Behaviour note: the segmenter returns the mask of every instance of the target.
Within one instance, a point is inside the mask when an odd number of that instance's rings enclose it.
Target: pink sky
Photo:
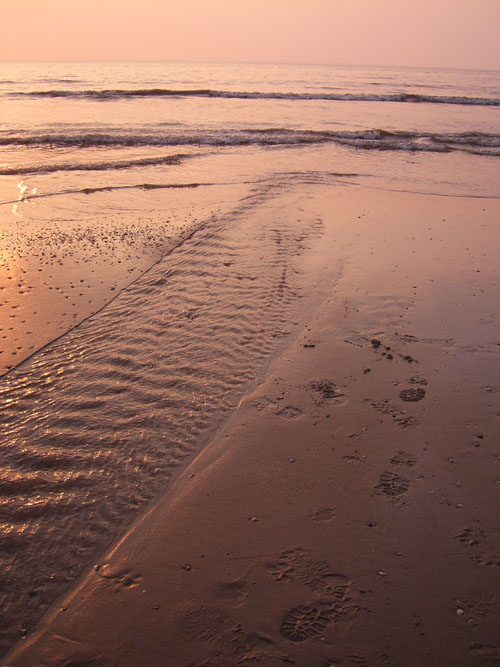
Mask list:
[[[182,61],[283,62],[348,64],[373,64],[500,69],[500,0],[117,0],[0,0],[0,61]]]

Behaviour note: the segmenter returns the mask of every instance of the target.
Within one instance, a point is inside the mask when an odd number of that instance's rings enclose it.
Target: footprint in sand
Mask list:
[[[282,622],[280,630],[281,634],[287,639],[293,642],[298,643],[302,642],[319,635],[325,630],[330,621],[328,613],[324,610],[320,610],[315,607],[309,606],[301,606],[295,608],[288,612]]]
[[[281,553],[278,560],[268,565],[269,571],[272,577],[279,581],[294,580],[319,594],[322,600],[344,600],[350,583],[346,576],[334,572],[326,561],[313,560],[305,551],[298,548]]]
[[[349,651],[345,655],[349,662],[348,664],[354,667],[371,667],[374,663],[374,661],[366,658],[362,654]]]
[[[481,544],[485,537],[483,531],[479,528],[465,528],[460,534],[454,537],[454,539],[460,542],[469,546],[475,546]]]
[[[417,461],[412,455],[407,454],[401,451],[390,460],[390,465],[397,465],[401,466],[414,467]]]
[[[116,571],[112,571],[108,565],[104,565],[96,572],[101,578],[109,580],[117,587],[127,589],[137,587],[142,580],[142,576],[138,574],[133,574],[132,572],[124,570]]]
[[[245,590],[245,580],[241,578],[225,582],[220,583],[216,592],[216,599],[231,603],[236,606],[243,604],[248,596],[248,594]]]
[[[254,663],[271,665],[290,664],[289,658],[276,647],[271,639],[256,633],[245,633],[242,629],[240,624],[236,623],[229,617],[217,608],[199,606],[188,609],[184,615],[188,628],[197,639],[213,645],[217,662],[210,662],[210,664],[241,664]],[[227,653],[236,657],[227,662],[222,659],[224,648]]]
[[[327,522],[333,520],[335,517],[335,513],[333,508],[322,508],[315,511],[311,514],[311,519],[316,522]]]
[[[421,400],[425,397],[426,391],[420,387],[407,389],[401,390],[399,395],[401,399],[406,402],[417,402]]]
[[[471,559],[474,563],[480,566],[487,567],[491,567],[500,568],[500,558],[491,557],[486,554],[482,554],[477,556],[473,556]]]
[[[220,640],[235,627],[232,620],[217,608],[201,607],[194,607],[185,612],[185,618],[189,628],[198,639],[212,643]]]
[[[365,402],[369,403],[376,411],[384,415],[390,415],[395,423],[396,424],[403,428],[409,428],[416,427],[419,423],[417,419],[411,415],[407,415],[405,412],[401,412],[399,408],[387,400],[388,399],[376,401],[369,399],[365,399]]]
[[[402,495],[406,493],[410,487],[410,482],[405,478],[393,472],[386,471],[381,474],[379,484],[375,487],[377,492],[385,495],[395,500],[399,499]]]
[[[408,379],[408,383],[411,384],[415,385],[426,386],[428,385],[428,381],[426,378],[419,376],[413,376]]]
[[[304,411],[297,407],[289,405],[281,405],[266,397],[262,397],[253,401],[252,405],[260,412],[266,412],[282,418],[291,419],[301,416]]]
[[[345,402],[345,396],[338,387],[337,385],[330,380],[325,379],[311,381],[307,386],[308,388],[322,395],[318,402],[321,403],[325,400],[332,400],[337,404],[341,404]]]
[[[287,613],[282,622],[280,629],[281,634],[286,638],[292,642],[299,643],[315,637],[323,633],[329,624],[336,621],[341,621],[346,619],[348,615],[348,611],[337,602],[329,606],[323,607],[308,605],[302,605],[294,608]]]
[[[303,414],[303,410],[294,406],[287,405],[283,406],[278,406],[276,409],[275,414],[280,417],[291,419],[301,416]]]

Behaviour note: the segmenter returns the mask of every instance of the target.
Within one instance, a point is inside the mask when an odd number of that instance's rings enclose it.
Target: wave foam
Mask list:
[[[292,100],[323,100],[353,102],[359,101],[380,102],[419,103],[465,105],[500,106],[500,99],[494,98],[459,96],[442,96],[412,93],[372,94],[338,93],[293,93],[246,91],[237,92],[221,90],[204,89],[182,90],[155,88],[150,89],[115,89],[93,90],[49,90],[12,93],[13,96],[47,97],[54,98],[93,98],[99,100],[114,100],[122,98],[161,97],[192,97],[238,99],[269,99]]]
[[[189,146],[206,147],[283,146],[309,145],[323,143],[333,143],[354,149],[417,152],[442,152],[460,151],[486,156],[500,157],[500,134],[474,132],[456,133],[422,133],[406,131],[395,132],[379,129],[356,131],[337,131],[289,130],[282,128],[219,130],[187,133],[127,134],[115,133],[7,135],[0,136],[0,145],[20,145],[28,147],[46,146],[57,148],[75,147],[83,149],[97,147],[129,148],[146,146],[157,147],[170,147]],[[140,167],[151,167],[168,164],[177,165],[193,155],[178,153],[172,155],[133,159],[96,162],[83,162],[79,161],[49,164],[27,164],[11,168],[3,166],[0,170],[0,175],[16,175],[30,173],[48,173],[60,171],[99,171]]]

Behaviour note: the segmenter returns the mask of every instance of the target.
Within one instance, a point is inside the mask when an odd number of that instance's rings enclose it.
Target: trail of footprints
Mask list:
[[[394,502],[400,501],[409,490],[412,482],[406,477],[393,470],[385,470],[380,475],[379,482],[375,487],[375,492],[386,497]],[[413,415],[408,415],[388,400],[376,401],[365,399],[375,409],[380,413],[390,415],[396,424],[404,428],[415,426],[419,423]],[[418,403],[426,397],[427,380],[418,375],[406,379],[409,386],[399,391],[399,399],[406,403]],[[464,528],[460,534],[456,535],[454,539],[466,547],[480,547],[487,538],[480,526]],[[478,566],[493,568],[500,568],[500,557],[483,552],[471,556],[471,560]],[[417,461],[414,457],[403,452],[398,452],[389,462],[391,466],[395,466],[412,468],[416,465]]]
[[[358,609],[348,596],[351,581],[344,575],[334,570],[327,561],[317,559],[308,551],[298,547],[281,552],[274,560],[265,564],[268,575],[277,582],[296,582],[313,592],[314,600],[309,603],[300,604],[288,610],[282,618],[279,629],[281,637],[295,644],[299,644],[322,636],[331,624],[348,620]],[[240,626],[218,609],[201,607],[189,609],[185,616],[188,624],[200,639],[215,646],[226,645],[231,655],[240,662],[256,662],[260,664],[295,664],[270,638],[256,633],[245,633]],[[377,491],[391,498],[400,498],[409,488],[411,482],[395,472],[385,471],[381,476]],[[498,647],[489,645],[475,644],[468,649],[470,654],[485,664],[498,664]],[[454,539],[467,546],[473,547],[481,545],[486,536],[480,527],[464,528]],[[477,616],[488,616],[493,603],[489,601],[463,602],[457,600],[456,604]],[[413,455],[400,451],[388,462],[393,466],[413,468],[417,461]],[[366,665],[371,664],[360,656],[348,654],[352,664]],[[475,561],[483,565],[500,565],[500,561],[488,561],[482,556],[474,556]],[[320,519],[324,520],[324,512],[329,519],[334,510],[319,510]]]
[[[317,560],[304,550],[297,548],[282,552],[275,561],[269,562],[266,567],[270,576],[277,581],[295,581],[314,592],[316,599],[315,603],[299,605],[289,610],[282,619],[280,626],[280,634],[286,639],[296,644],[320,636],[330,623],[346,619],[355,608],[347,605],[347,595],[350,583],[347,577],[334,571],[326,561]],[[245,633],[239,624],[234,623],[231,618],[218,609],[199,606],[186,610],[185,616],[188,626],[195,635],[204,642],[218,646],[225,645],[231,655],[236,656],[240,662],[256,662],[266,664],[295,664],[287,655],[281,652],[271,639],[257,633]]]
[[[291,608],[283,617],[280,626],[280,634],[288,641],[299,644],[321,636],[332,623],[347,619],[357,610],[348,597],[350,582],[346,576],[332,570],[328,562],[316,559],[308,552],[299,547],[282,552],[274,561],[267,563],[268,574],[278,582],[294,581],[311,590],[315,597],[315,601]],[[387,463],[392,469],[383,471],[375,488],[376,493],[397,502],[410,490],[411,481],[399,472],[405,468],[412,469],[418,464],[416,456],[399,450]],[[240,661],[258,660],[273,658],[273,664],[290,664],[290,658],[279,652],[271,640],[259,635],[248,635],[242,632],[241,628],[232,624],[233,653],[240,657]],[[206,610],[196,622],[200,636],[211,643],[222,630],[228,631],[232,622],[217,610]],[[412,377],[407,381],[410,387],[400,390],[399,397],[402,402],[415,403],[425,399],[427,381],[418,377]],[[485,664],[500,664],[498,646],[475,644],[469,648],[470,655],[481,660]],[[485,534],[479,526],[471,528],[465,528],[453,539],[468,547],[478,547],[485,541]],[[328,380],[319,380],[309,383],[308,388],[320,394],[320,401],[327,399],[337,399],[343,396],[336,385]],[[371,405],[381,412],[392,415],[396,423],[404,427],[416,425],[416,419],[401,412],[394,406],[386,401]],[[457,601],[460,606],[469,609],[475,616],[488,615],[492,603],[464,603]],[[500,567],[500,559],[491,558],[483,554],[470,556],[475,564],[491,567]],[[311,519],[315,521],[330,521],[335,515],[332,507],[313,512]],[[350,658],[353,664],[368,665],[363,657],[352,654]],[[257,409],[269,409],[269,406],[258,404]]]

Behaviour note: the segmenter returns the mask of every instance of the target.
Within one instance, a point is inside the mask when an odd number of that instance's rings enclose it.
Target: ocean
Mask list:
[[[146,507],[168,489],[178,472],[205,446],[273,356],[279,353],[304,317],[303,259],[322,236],[322,220],[301,211],[301,195],[317,186],[363,188],[476,198],[500,198],[500,72],[339,66],[187,64],[22,64],[0,66],[0,397],[1,404],[0,547],[2,596],[1,643],[3,652],[34,628],[46,610],[88,570]]]

